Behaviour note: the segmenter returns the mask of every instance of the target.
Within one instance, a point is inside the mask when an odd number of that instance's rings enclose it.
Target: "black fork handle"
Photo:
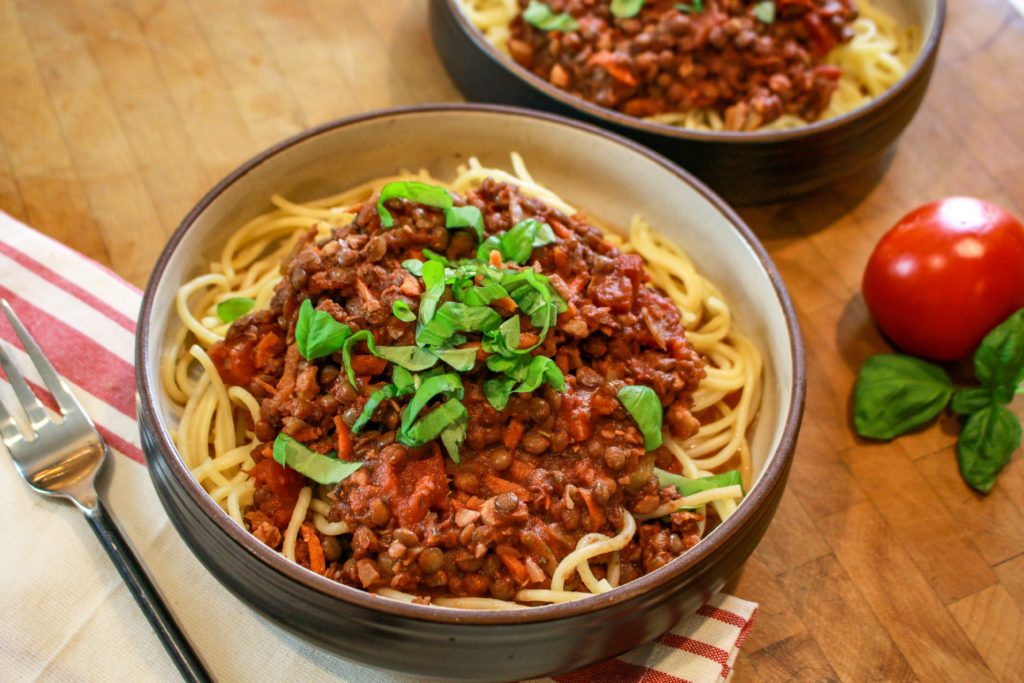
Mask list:
[[[182,632],[130,547],[102,505],[97,501],[95,508],[86,511],[86,517],[98,538],[185,681],[192,682],[207,682],[212,680],[198,656]]]

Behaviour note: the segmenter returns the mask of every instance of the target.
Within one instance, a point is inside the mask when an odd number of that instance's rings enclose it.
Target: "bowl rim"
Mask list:
[[[785,478],[793,454],[803,412],[806,383],[804,348],[795,309],[778,271],[754,233],[730,207],[699,180],[665,158],[631,140],[598,127],[554,114],[501,105],[446,103],[389,108],[333,120],[283,140],[252,157],[222,179],[190,210],[166,243],[146,285],[138,321],[135,354],[140,429],[151,427],[152,446],[182,491],[226,536],[266,567],[304,587],[332,599],[403,618],[436,623],[493,625],[544,622],[574,617],[629,601],[650,591],[659,590],[701,562],[742,531]],[[231,186],[265,162],[285,150],[341,128],[373,120],[445,113],[522,117],[550,125],[568,127],[607,139],[657,164],[694,189],[719,211],[747,243],[769,278],[777,301],[783,310],[789,342],[793,379],[789,392],[790,406],[777,446],[766,460],[767,464],[756,485],[733,514],[699,544],[660,569],[608,592],[574,601],[515,610],[474,610],[408,603],[381,598],[363,590],[338,583],[290,561],[255,538],[217,506],[182,461],[161,418],[156,395],[159,375],[150,383],[149,349],[152,342],[150,320],[156,315],[155,294],[170,261],[187,232],[206,209]],[[147,453],[147,467],[154,473],[154,455]]]
[[[553,99],[567,107],[600,120],[605,124],[615,125],[634,131],[687,141],[750,144],[781,143],[800,140],[820,133],[824,134],[869,117],[884,108],[904,91],[925,71],[937,50],[944,29],[946,13],[946,0],[935,0],[935,19],[931,32],[927,35],[907,73],[895,84],[880,95],[861,106],[834,118],[821,120],[791,129],[749,131],[709,131],[685,128],[626,115],[619,111],[601,106],[557,88],[520,65],[490,42],[459,7],[459,0],[433,0],[443,3],[462,31],[487,58],[541,95]]]

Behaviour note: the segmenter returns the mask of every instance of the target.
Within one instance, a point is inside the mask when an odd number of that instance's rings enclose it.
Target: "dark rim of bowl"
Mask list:
[[[196,204],[179,225],[160,255],[145,290],[139,320],[136,353],[140,424],[153,426],[160,456],[193,502],[245,551],[278,573],[324,595],[367,608],[407,618],[451,624],[521,624],[572,617],[624,602],[665,585],[702,561],[731,539],[768,499],[785,474],[794,449],[804,405],[805,383],[804,349],[794,307],[774,264],[751,230],[727,204],[696,178],[661,156],[628,139],[592,125],[551,114],[507,106],[475,104],[434,104],[381,110],[332,121],[293,136],[256,155],[225,177]],[[154,388],[150,383],[148,355],[155,293],[172,255],[196,219],[229,187],[279,152],[335,129],[375,119],[448,112],[521,117],[579,130],[610,140],[658,164],[696,190],[728,220],[750,247],[768,276],[786,320],[793,373],[789,409],[780,439],[760,478],[733,515],[691,549],[664,567],[606,593],[572,602],[505,611],[471,610],[412,604],[378,597],[368,592],[332,581],[288,560],[259,541],[230,518],[208,495],[184,464],[159,416]]]
[[[790,129],[745,132],[735,131],[710,131],[691,129],[629,116],[618,111],[597,105],[554,86],[518,64],[489,41],[459,7],[459,0],[442,0],[462,30],[472,41],[480,51],[495,63],[540,93],[565,105],[608,123],[643,132],[673,138],[706,142],[751,143],[777,143],[799,139],[838,128],[870,116],[883,108],[903,91],[917,78],[936,51],[944,28],[947,0],[935,0],[935,21],[907,73],[893,86],[866,104],[839,116]]]

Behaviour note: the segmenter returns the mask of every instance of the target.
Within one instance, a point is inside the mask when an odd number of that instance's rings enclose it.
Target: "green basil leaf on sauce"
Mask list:
[[[638,14],[645,3],[645,0],[612,0],[610,8],[613,15],[619,18],[631,18]]]
[[[754,16],[763,23],[770,24],[774,22],[776,13],[776,7],[773,0],[765,0],[754,5],[753,11]]]
[[[975,353],[974,360],[975,373],[980,382],[989,389],[994,399],[1000,403],[1010,403],[1021,382],[1024,381],[1024,309],[1020,309],[988,333],[984,338]]]
[[[337,483],[347,478],[357,471],[364,464],[360,462],[351,462],[338,460],[335,452],[325,455],[312,451],[300,442],[281,432],[275,440],[273,447],[273,456],[275,461],[282,465],[298,472],[318,483],[328,485]]]
[[[392,309],[393,316],[404,322],[411,322],[416,320],[416,315],[412,311],[408,303],[403,300],[397,300],[393,302]]]
[[[456,348],[454,349],[445,349],[435,350],[433,354],[458,372],[467,372],[473,369],[476,363],[477,352],[477,348]]]
[[[539,247],[554,243],[556,239],[550,225],[531,218],[521,221],[508,230],[490,237],[479,246],[477,257],[484,260],[488,259],[491,251],[497,249],[505,262],[512,262],[522,265],[530,260],[533,249]]]
[[[620,389],[617,395],[618,399],[634,419],[645,439],[645,450],[653,451],[662,445],[662,425],[663,411],[660,400],[654,390],[644,385],[629,385]]]
[[[487,360],[487,368],[498,374],[503,374],[517,382],[525,380],[530,366],[530,356],[522,355],[508,357],[499,355],[490,355]]]
[[[455,229],[465,227],[472,228],[476,234],[479,242],[484,242],[484,222],[482,213],[477,207],[470,205],[459,207],[454,206],[445,210],[446,227],[449,229]]]
[[[413,345],[405,346],[374,346],[373,351],[376,356],[387,360],[408,371],[417,372],[433,367],[437,362],[437,355]]]
[[[372,418],[378,406],[385,400],[404,396],[414,392],[415,388],[412,373],[400,366],[394,366],[392,383],[385,386],[372,394],[365,405],[360,415],[352,426],[352,431],[357,434]]]
[[[481,260],[489,260],[491,252],[495,250],[501,251],[501,239],[499,235],[490,235],[486,240],[482,241],[478,247],[477,254],[477,258]]]
[[[409,370],[401,366],[397,366],[393,368],[393,383],[398,393],[395,395],[402,396],[414,392],[415,388],[415,381],[414,377]]]
[[[489,282],[481,286],[470,286],[459,289],[455,299],[468,305],[477,306],[486,306],[496,300],[504,298],[508,296],[508,292],[499,284],[495,282]]]
[[[988,493],[994,485],[999,471],[1008,463],[1013,452],[1021,445],[1022,427],[1016,416],[1004,406],[993,404],[968,416],[963,424],[957,445],[957,452],[961,473],[966,482],[978,492]]]
[[[453,396],[459,399],[463,399],[463,386],[460,378],[455,373],[447,373],[431,377],[422,382],[403,413],[399,433],[401,434],[408,431],[416,419],[419,413],[431,399],[439,395]]]
[[[692,0],[691,4],[681,3],[676,3],[675,8],[680,11],[686,13],[701,13],[704,9],[703,0]]]
[[[224,300],[218,303],[216,309],[217,316],[225,323],[231,323],[252,310],[255,305],[255,299],[247,297],[233,297]]]
[[[402,262],[402,267],[416,277],[421,277],[424,262],[413,259],[409,259]]]
[[[888,440],[926,423],[938,415],[948,403],[953,393],[953,386],[948,376],[940,367],[913,357],[897,354],[881,354],[869,358],[861,368],[854,390],[854,424],[858,435],[875,439]]]
[[[366,343],[371,353],[377,356],[377,351],[374,338],[372,334],[369,330],[362,330],[350,336],[346,339],[342,347],[342,357],[346,372],[347,377],[352,387],[357,388],[355,380],[355,372],[352,363],[352,351],[355,345],[361,341]]]
[[[517,383],[516,379],[508,377],[486,379],[483,383],[483,389],[485,397],[493,408],[500,411],[504,409],[507,405],[512,392]]]
[[[733,470],[723,473],[701,478],[693,479],[666,471],[655,467],[655,473],[661,487],[674,486],[682,496],[689,496],[702,491],[734,485],[742,486],[742,478],[739,470]]]
[[[514,390],[518,393],[526,393],[535,391],[545,381],[553,388],[558,391],[565,391],[564,375],[551,358],[543,356],[533,356],[527,371],[525,380]]]
[[[439,301],[445,290],[445,273],[444,266],[436,261],[428,261],[422,265],[421,276],[424,282],[425,290],[420,299],[419,308],[419,321],[422,326],[428,324],[433,318]]]
[[[558,31],[569,32],[578,30],[578,23],[569,13],[563,13],[555,14],[548,5],[538,0],[531,0],[527,8],[523,11],[522,16],[525,21],[542,30],[549,31]]]
[[[351,327],[337,321],[329,314],[323,311],[315,310],[310,300],[306,298],[300,306],[295,332],[295,339],[300,353],[305,359],[312,360],[330,355],[342,347],[352,333]]]
[[[421,250],[426,259],[432,261],[437,261],[446,267],[450,267],[451,265],[447,258],[443,255],[433,251],[428,248],[424,248]]]
[[[516,314],[502,323],[497,329],[487,332],[481,346],[486,352],[506,356],[511,356],[519,353],[518,349],[521,333],[520,317]]]
[[[437,311],[433,318],[421,328],[416,337],[416,343],[422,346],[435,347],[445,344],[455,333],[468,331],[485,332],[497,328],[501,323],[500,315],[493,309],[483,306],[469,306],[456,302],[446,302]]]
[[[416,422],[407,430],[398,434],[397,439],[402,443],[414,447],[421,446],[440,436],[450,457],[456,463],[460,462],[459,448],[465,435],[465,427],[468,423],[468,412],[464,405],[458,399],[452,398],[445,402]]]
[[[452,460],[458,465],[461,460],[459,450],[465,439],[468,426],[468,411],[463,407],[463,413],[459,415],[442,430],[440,437],[445,448]],[[456,402],[460,406],[463,404]]]
[[[385,202],[398,198],[445,210],[453,207],[453,200],[448,191],[441,187],[416,181],[395,181],[387,184],[381,189],[377,204],[378,213],[383,227],[390,228],[394,226],[394,219],[385,206]]]

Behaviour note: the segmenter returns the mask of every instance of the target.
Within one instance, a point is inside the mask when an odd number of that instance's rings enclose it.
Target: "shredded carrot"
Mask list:
[[[322,545],[320,540],[316,534],[314,529],[307,521],[301,525],[300,530],[303,540],[307,545],[311,570],[319,574],[324,575],[326,568],[326,561]]]
[[[594,54],[588,61],[588,65],[597,65],[602,67],[615,79],[631,87],[637,86],[636,80],[629,68],[619,62],[619,58],[613,53],[608,51],[601,51]]]
[[[500,252],[496,249],[492,249],[489,256],[489,261],[492,266],[496,268],[502,268],[502,261]]]
[[[498,557],[513,576],[518,583],[524,585],[529,582],[529,573],[525,565],[518,559],[509,554],[499,552]]]
[[[529,490],[520,485],[497,476],[492,473],[486,473],[484,477],[485,482],[492,492],[496,494],[510,492],[514,494],[521,500],[529,502],[532,498]]]
[[[592,493],[588,490],[584,489],[578,489],[583,497],[589,513],[590,519],[590,530],[594,532],[598,531],[604,523],[604,515],[600,508],[593,499]]]
[[[510,422],[503,438],[503,445],[510,450],[517,447],[524,433],[524,425],[523,421],[517,418],[513,418]]]
[[[354,454],[352,442],[352,434],[350,428],[343,422],[341,414],[335,416],[334,423],[336,428],[337,448],[337,455],[340,460],[351,461],[354,459]]]

